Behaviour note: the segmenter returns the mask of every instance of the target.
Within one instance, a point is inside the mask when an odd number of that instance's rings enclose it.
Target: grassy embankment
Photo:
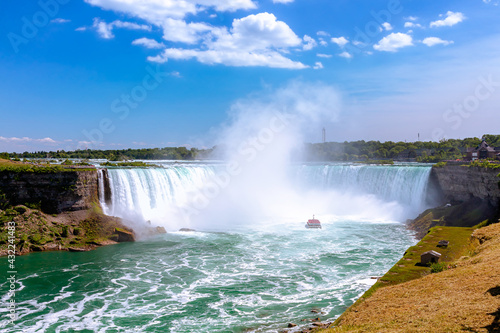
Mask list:
[[[38,164],[27,162],[23,162],[1,159],[0,160],[0,172],[4,171],[9,172],[19,172],[42,173],[52,173],[70,171],[75,171],[76,168],[78,171],[95,170],[95,168],[87,166],[59,165],[42,164]]]
[[[435,227],[416,245],[409,248],[402,259],[391,269],[334,323],[335,327],[319,331],[324,333],[344,332],[500,332],[500,223],[481,228]],[[441,259],[442,265],[435,265],[431,268],[416,265],[420,260],[420,254],[429,250],[434,250],[442,254]],[[437,248],[437,242],[442,239],[450,241],[448,248]],[[435,270],[437,274],[431,274],[431,269]]]

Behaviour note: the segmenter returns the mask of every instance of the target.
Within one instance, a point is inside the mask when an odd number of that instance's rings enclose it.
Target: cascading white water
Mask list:
[[[295,174],[296,180],[305,187],[315,186],[326,190],[333,189],[358,193],[370,193],[385,201],[396,201],[407,206],[411,206],[417,209],[422,209],[425,205],[429,177],[431,169],[429,166],[415,165],[396,165],[392,166],[376,165],[342,164],[335,164],[331,165],[304,165],[298,168]]]
[[[361,216],[372,216],[384,211],[383,219],[387,217],[386,211],[393,208],[406,211],[407,215],[416,214],[424,209],[428,182],[431,168],[427,166],[418,166],[398,165],[394,166],[337,164],[308,164],[292,166],[289,171],[291,186],[279,191],[274,190],[269,196],[269,200],[261,187],[253,188],[246,188],[236,181],[232,189],[221,188],[216,189],[222,193],[227,190],[226,195],[213,200],[218,211],[215,215],[214,210],[201,212],[200,216],[210,223],[221,220],[220,216],[228,215],[230,220],[248,215],[248,211],[241,210],[232,215],[235,206],[230,201],[243,201],[242,208],[252,210],[263,209],[262,205],[269,201],[269,207],[281,204],[277,212],[296,213],[293,206],[301,199],[316,213],[320,209],[316,203],[321,200],[322,207],[329,207],[330,213],[324,210],[322,213],[346,215],[353,211],[372,210]],[[143,222],[148,220],[160,225],[175,228],[185,225],[180,216],[187,206],[191,210],[193,197],[209,184],[214,184],[218,170],[222,170],[220,165],[185,165],[153,168],[114,168],[108,169],[109,184],[111,197],[106,204],[104,197],[103,175],[100,176],[100,193],[101,203],[106,214],[125,218],[129,220]],[[245,191],[262,191],[254,197],[249,197]],[[264,199],[257,203],[251,202],[253,198]],[[381,209],[373,209],[381,204],[388,204]],[[309,193],[314,191],[314,196],[308,197]],[[276,209],[272,213],[264,212],[269,216],[275,213]],[[242,195],[239,199],[238,192]]]
[[[159,220],[168,218],[176,208],[183,205],[188,201],[190,193],[203,186],[204,182],[215,175],[215,166],[178,166],[180,167],[157,168],[131,168],[107,169],[111,197],[109,203],[105,201],[102,170],[100,177],[100,202],[105,214],[143,221]]]

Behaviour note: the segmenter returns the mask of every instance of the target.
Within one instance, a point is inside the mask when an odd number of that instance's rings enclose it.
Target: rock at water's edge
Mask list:
[[[121,242],[135,242],[135,236],[133,232],[120,228],[115,228],[114,233],[117,235],[116,240],[116,241]]]

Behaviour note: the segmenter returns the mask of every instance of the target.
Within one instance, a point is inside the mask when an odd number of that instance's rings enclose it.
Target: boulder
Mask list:
[[[88,251],[88,249],[82,248],[69,247],[68,250],[68,251],[73,252],[84,252]]]
[[[156,228],[156,232],[159,234],[166,234],[167,232],[164,227],[157,226]]]
[[[134,242],[135,240],[135,236],[133,232],[120,228],[115,228],[114,233],[116,235],[117,235],[116,241],[121,242]]]

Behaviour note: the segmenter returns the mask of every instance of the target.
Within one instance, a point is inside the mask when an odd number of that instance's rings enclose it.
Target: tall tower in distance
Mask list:
[[[322,130],[322,142],[325,143],[326,141],[326,131],[324,127]]]

